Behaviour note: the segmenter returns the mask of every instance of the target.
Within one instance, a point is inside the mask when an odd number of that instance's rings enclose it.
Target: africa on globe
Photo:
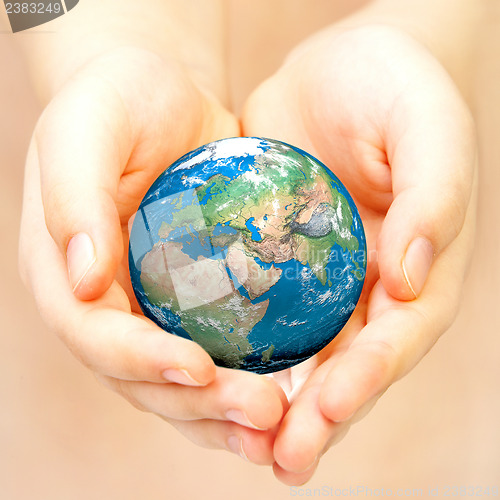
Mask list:
[[[356,306],[363,285],[366,266],[366,241],[360,217],[353,201],[344,186],[321,162],[298,148],[275,140],[252,137],[238,137],[213,142],[186,154],[163,172],[143,198],[130,230],[129,263],[132,286],[143,313],[166,331],[197,342],[209,353],[217,365],[260,373],[272,372],[288,368],[309,358],[329,343],[344,326]]]

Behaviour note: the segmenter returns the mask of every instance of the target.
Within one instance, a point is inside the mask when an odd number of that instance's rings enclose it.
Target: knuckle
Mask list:
[[[133,387],[135,383],[133,382],[116,379],[115,391],[119,394],[135,408],[142,412],[151,412],[148,408],[141,403],[134,393]]]
[[[59,181],[48,186],[44,183],[42,183],[42,192],[46,216],[46,222],[50,224],[56,215],[60,216],[66,212],[72,201],[74,201],[74,196],[72,193],[71,187],[67,182]]]
[[[429,237],[434,246],[437,253],[441,252],[444,248],[460,234],[464,225],[469,207],[472,185],[458,177],[447,182],[437,182],[431,190],[420,190],[411,193],[411,199],[421,208],[414,216],[416,220],[415,230]],[[422,200],[428,200],[427,204],[422,204]]]
[[[391,382],[395,379],[399,371],[398,360],[400,356],[398,352],[394,346],[388,342],[382,339],[378,339],[370,342],[368,347],[370,363],[369,368],[369,381],[375,391],[380,392],[386,389]]]
[[[42,190],[44,206],[44,211],[45,223],[50,234],[57,242],[61,239],[57,237],[62,229],[61,227],[65,218],[68,216],[68,212],[74,201],[74,197],[72,197],[72,191],[65,183],[61,182],[47,188],[42,186]],[[64,246],[69,242],[69,235],[60,243]]]
[[[127,378],[141,380],[162,380],[161,372],[166,368],[165,356],[161,353],[168,353],[171,349],[164,339],[139,328],[135,328],[124,333],[119,342],[114,348],[121,365],[123,374],[126,374]],[[124,307],[129,307],[129,303],[124,301]]]
[[[435,241],[443,240],[440,246],[443,247],[457,236],[461,231],[464,224],[469,203],[469,198],[470,194],[461,186],[456,183],[452,183],[444,188],[439,195],[438,201],[432,222],[432,227],[428,230],[434,234]]]
[[[53,329],[58,336],[64,343],[73,356],[84,366],[91,371],[95,373],[99,373],[99,368],[91,359],[85,347],[79,339],[77,334],[72,330],[68,330],[68,328],[59,324],[56,322],[52,322]]]

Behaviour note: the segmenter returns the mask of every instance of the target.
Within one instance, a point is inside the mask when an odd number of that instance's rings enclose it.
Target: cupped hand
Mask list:
[[[357,308],[343,331],[322,351],[307,362],[279,375],[280,383],[291,392],[293,401],[279,428],[274,447],[275,475],[286,484],[301,484],[311,477],[322,454],[345,435],[351,424],[363,417],[387,388],[413,368],[453,321],[458,308],[461,288],[472,247],[474,219],[474,193],[476,156],[474,127],[468,110],[449,76],[428,50],[413,38],[394,28],[382,26],[366,26],[348,30],[328,29],[300,45],[287,59],[281,69],[250,96],[243,114],[243,134],[276,138],[305,149],[323,161],[344,183],[358,206],[367,237],[368,263],[365,285]]]
[[[150,185],[163,170],[184,153],[210,141],[240,134],[237,122],[211,94],[195,84],[187,71],[177,63],[140,49],[120,48],[107,53],[89,63],[68,81],[46,108],[37,125],[28,154],[20,245],[20,268],[24,279],[32,291],[42,316],[48,326],[57,332],[74,354],[104,382],[139,408],[157,413],[201,445],[230,449],[258,463],[273,463],[272,446],[276,425],[280,420],[287,401],[280,387],[268,378],[216,367],[206,352],[195,343],[165,332],[141,315],[131,289],[127,263],[128,223]]]

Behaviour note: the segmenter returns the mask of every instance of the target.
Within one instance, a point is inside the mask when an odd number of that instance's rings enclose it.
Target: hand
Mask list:
[[[300,147],[318,157],[340,178],[352,195],[359,209],[366,232],[369,258],[365,286],[359,303],[350,321],[333,342],[311,360],[280,375],[282,385],[293,391],[291,407],[280,426],[274,446],[275,475],[287,484],[301,484],[311,477],[322,454],[345,435],[351,424],[363,417],[387,388],[413,368],[453,321],[459,304],[460,292],[472,246],[474,211],[475,134],[471,118],[453,83],[436,59],[414,39],[394,28],[378,26],[366,26],[345,31],[327,30],[305,42],[294,51],[279,71],[256,90],[247,103],[243,117],[243,134],[276,138]]]
[[[272,463],[273,428],[279,421],[287,402],[279,386],[269,379],[248,373],[216,368],[207,353],[195,343],[164,332],[141,314],[132,294],[125,250],[128,246],[128,222],[151,183],[172,162],[186,152],[210,141],[239,133],[236,120],[208,93],[196,86],[182,67],[145,50],[122,48],[105,54],[88,64],[69,80],[47,107],[37,125],[28,155],[20,250],[21,273],[32,290],[45,323],[57,333],[78,358],[104,382],[139,408],[157,413],[199,444],[225,448],[241,453],[242,447],[249,458],[258,463]]]

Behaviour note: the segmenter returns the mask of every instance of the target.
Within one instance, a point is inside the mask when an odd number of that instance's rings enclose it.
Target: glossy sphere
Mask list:
[[[203,346],[218,365],[263,373],[285,369],[312,356],[332,340],[352,314],[361,293],[366,267],[366,242],[360,217],[350,196],[338,179],[315,158],[301,150],[278,141],[259,138],[231,138],[208,144],[184,156],[167,169],[154,183],[142,201],[131,228],[129,258],[132,284],[143,313],[167,331],[193,340]]]

